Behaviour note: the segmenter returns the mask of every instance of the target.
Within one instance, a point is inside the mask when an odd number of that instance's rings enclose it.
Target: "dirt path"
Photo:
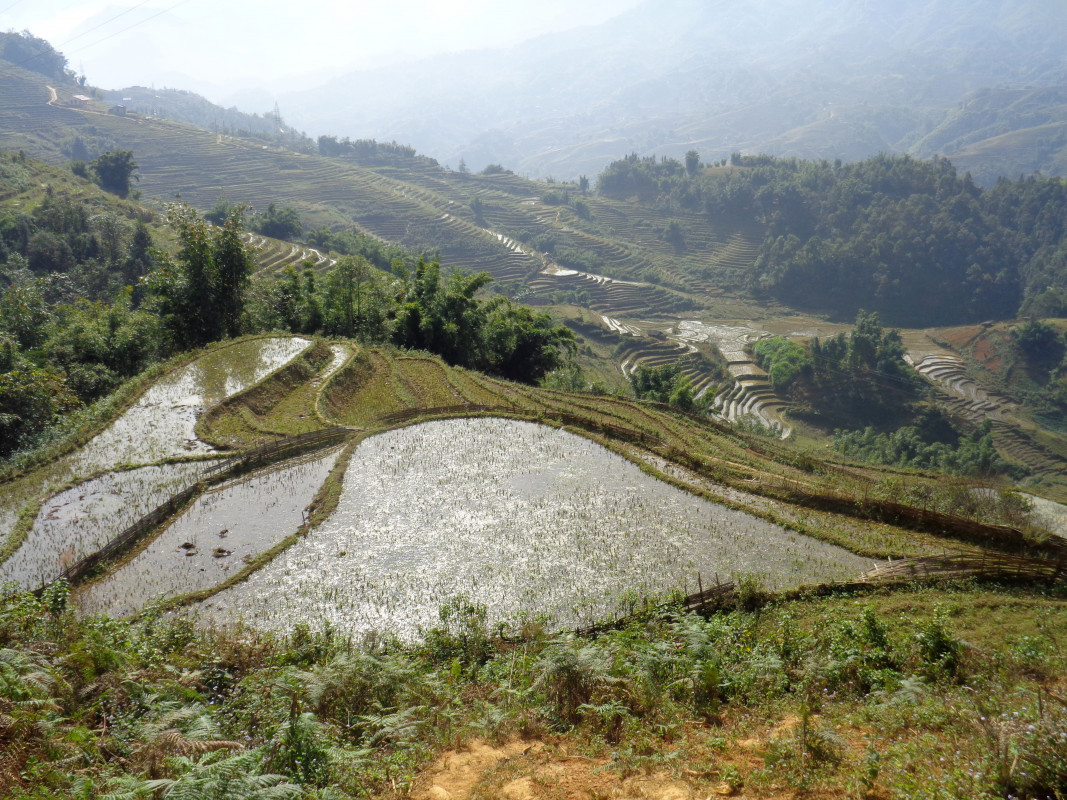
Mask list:
[[[55,105],[58,100],[58,95],[56,89],[50,86],[45,87],[49,90],[50,94],[50,99],[47,103],[47,105]]]
[[[668,774],[659,772],[622,778],[616,771],[605,769],[607,760],[568,755],[563,747],[550,747],[541,742],[519,741],[497,747],[482,741],[474,741],[463,749],[446,752],[422,777],[411,795],[412,800],[469,800],[473,795],[510,800],[561,800],[572,798],[601,798],[605,800],[703,800],[708,791],[698,792],[685,781],[672,779]],[[712,796],[733,794],[727,786],[711,792]]]

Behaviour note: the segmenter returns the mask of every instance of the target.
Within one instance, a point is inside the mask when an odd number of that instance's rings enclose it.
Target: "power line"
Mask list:
[[[4,14],[6,13],[16,6],[20,5],[25,0],[16,0],[5,8],[0,10],[0,14]]]
[[[106,25],[148,3],[151,0],[141,0],[143,1],[134,6],[124,10],[112,17],[87,30],[81,32],[59,45],[60,49],[61,48],[82,37]]]
[[[170,12],[190,1],[191,0],[178,0],[180,1],[167,8],[163,9],[155,14],[118,31],[116,31],[98,40],[73,51],[70,54],[78,53],[95,46],[141,25],[151,21],[158,17]]]
[[[65,57],[85,50],[107,41],[112,38],[153,20],[163,14],[168,13],[190,1],[191,0],[180,0],[172,5],[123,29],[116,31],[96,41],[64,54],[52,47],[53,52]],[[119,14],[87,31],[67,41],[72,41],[115,20],[124,14],[146,4],[150,0],[143,0],[138,5]],[[12,64],[17,68],[23,68],[34,61],[48,54],[47,50],[43,50],[21,62]],[[16,4],[23,1],[17,0]]]

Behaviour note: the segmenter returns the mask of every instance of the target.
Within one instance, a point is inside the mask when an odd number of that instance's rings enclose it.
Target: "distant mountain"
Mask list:
[[[880,151],[928,153],[939,144],[966,155],[978,174],[993,180],[1004,149],[989,137],[972,140],[983,120],[960,112],[960,104],[984,91],[1037,90],[1067,85],[1063,44],[1067,39],[1067,4],[1054,0],[780,0],[772,4],[750,0],[651,0],[604,24],[532,40],[514,49],[464,53],[349,75],[313,90],[281,96],[281,104],[294,124],[311,132],[401,141],[454,166],[462,157],[472,169],[497,162],[524,174],[565,178],[598,172],[610,160],[628,152],[680,155],[695,146],[708,161],[739,151],[855,160]],[[1032,128],[1033,117],[1004,108],[997,136]],[[1028,168],[1046,169],[1061,162],[1051,156]],[[1061,123],[1064,117],[1054,113],[1043,125]]]
[[[912,147],[912,152],[923,158],[937,153],[947,156],[962,170],[969,170],[980,183],[993,183],[998,176],[1016,177],[1038,171],[1047,174],[1067,174],[1067,85],[1033,89],[984,89],[967,96],[958,106],[950,110],[938,126]]]

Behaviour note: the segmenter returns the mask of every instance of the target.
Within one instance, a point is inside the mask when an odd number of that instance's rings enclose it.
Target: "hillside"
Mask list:
[[[1044,88],[986,89],[969,95],[938,124],[936,128],[911,147],[911,153],[923,158],[938,154],[949,157],[959,169],[969,171],[981,185],[992,185],[1000,176],[1012,178],[1037,172],[1047,175],[1063,175],[1067,162],[1067,86],[1053,86]]]
[[[952,763],[951,781],[975,797],[1008,789],[1037,795],[1059,785],[1061,712],[1054,689],[1040,705],[1030,699],[1062,676],[1062,583],[1062,541],[1044,539],[1012,497],[928,479],[826,462],[671,409],[617,398],[558,392],[493,380],[427,356],[342,342],[262,336],[222,343],[163,372],[87,441],[32,470],[2,477],[4,534],[0,612],[6,764],[0,783],[6,796],[29,799],[45,784],[54,795],[135,796],[162,789],[199,795],[269,790],[272,797],[470,797],[471,787],[527,786],[533,797],[562,785],[622,793],[668,789],[678,795],[870,790],[897,798],[944,783],[941,771],[915,773],[915,763]],[[76,776],[55,764],[59,754],[83,764]],[[1009,759],[1026,759],[1026,771],[995,768]],[[987,737],[996,734],[1005,750],[991,757]],[[689,522],[697,531],[676,527],[680,503]],[[796,582],[819,580],[836,582],[798,591]],[[892,568],[869,569],[887,555],[898,560]],[[973,686],[997,686],[996,700]],[[39,596],[18,590],[49,583]]]
[[[1011,0],[849,3],[832,0],[812,4],[779,0],[768,15],[764,3],[646,2],[601,25],[534,40],[510,50],[463,53],[343,76],[320,88],[284,95],[280,102],[298,126],[312,132],[403,141],[453,167],[463,158],[475,169],[498,162],[523,175],[569,179],[598,171],[625,151],[679,157],[692,147],[717,159],[734,152],[856,160],[881,153],[948,154],[926,136],[933,129],[961,122],[956,108],[970,93],[994,88],[1041,90],[1065,84],[1060,48],[1065,21],[1062,5]],[[1013,157],[1010,142],[989,141],[967,164],[989,186],[1001,168],[1052,168],[1055,159]],[[1004,114],[1002,133],[1033,127],[1027,120]],[[975,118],[965,135],[978,134],[985,126]]]
[[[277,119],[224,112],[185,92],[141,90],[125,109],[70,71],[50,49],[47,69],[36,73],[0,60],[0,695],[0,798],[382,800],[698,800],[705,797],[1034,800],[1067,797],[1067,321],[1067,182],[1030,177],[983,190],[946,160],[883,155],[850,163],[735,154],[709,162],[618,154],[594,182],[530,181],[502,167],[449,169],[405,143],[323,136],[314,143]],[[639,7],[612,32],[643,20],[650,44],[727,59],[743,28],[795,34],[759,66],[770,87],[777,71],[853,58],[882,75],[885,124],[909,97],[932,109],[971,89],[965,81],[896,85],[951,61],[984,78],[1063,82],[1061,57],[1049,59],[1041,26],[1060,7],[984,2],[972,18],[959,0],[906,1],[890,16],[877,3],[783,4],[780,19],[756,5],[671,0]],[[1048,126],[1009,88],[927,134],[966,149]],[[789,147],[865,146],[878,140],[857,90],[853,134],[805,120],[799,98]],[[647,52],[647,85],[618,85],[620,108],[668,97],[678,65]],[[642,42],[618,41],[614,59],[543,63],[546,76],[581,97],[573,66],[618,73]],[[1001,64],[978,63],[959,38],[974,39]],[[713,11],[722,27],[679,24]]]
[[[702,195],[661,181],[643,202],[635,203],[628,191],[591,193],[573,185],[530,181],[496,168],[486,174],[444,169],[406,146],[331,139],[318,142],[327,157],[137,114],[113,115],[102,101],[81,109],[71,106],[77,85],[51,86],[43,76],[7,67],[11,91],[0,100],[0,113],[7,122],[0,143],[62,164],[72,145],[132,149],[140,167],[138,189],[145,200],[170,201],[178,197],[206,210],[220,202],[251,202],[260,213],[272,204],[291,209],[302,219],[309,245],[250,237],[265,275],[307,261],[326,272],[337,262],[328,241],[348,229],[409,252],[436,252],[445,266],[487,271],[494,279],[490,290],[548,308],[579,335],[580,385],[628,391],[625,375],[678,363],[694,394],[729,421],[758,425],[788,436],[796,427],[793,402],[770,384],[766,370],[755,363],[750,346],[759,339],[781,333],[798,340],[837,335],[859,307],[911,310],[915,324],[937,323],[943,308],[974,319],[1013,311],[1011,293],[989,291],[982,281],[974,283],[974,308],[960,301],[947,277],[918,304],[910,303],[905,280],[874,281],[866,288],[835,280],[823,290],[824,275],[797,280],[798,261],[783,273],[775,237],[806,217],[789,218],[728,193],[749,182],[754,196],[765,173],[785,170],[832,171],[832,166],[753,160],[760,167],[705,167],[697,179],[717,187]],[[1019,441],[1014,421],[997,442],[1008,461],[1042,476],[1062,449],[1057,432],[1035,447],[1030,432]],[[1039,270],[1026,272],[1033,286],[1060,286],[1057,267],[1046,257]],[[798,284],[806,300],[790,290],[753,295],[770,280]],[[825,442],[830,430],[802,427],[801,441]],[[891,164],[919,173],[951,170],[947,165]],[[878,174],[879,160],[855,166],[857,174]],[[668,160],[655,167],[676,176],[683,166]],[[1009,286],[1017,277],[993,271],[989,279]],[[811,316],[829,310],[838,313],[841,324]],[[796,201],[791,189],[775,188],[787,204]],[[975,191],[967,181],[954,179],[963,195]],[[1028,203],[1014,204],[1006,191],[1003,207],[1028,208]],[[948,306],[937,299],[945,290],[957,300]],[[802,315],[788,307],[802,301],[807,307]],[[963,414],[957,420],[966,427],[977,423]],[[379,266],[388,269],[391,256],[381,256]],[[900,197],[902,213],[915,213]],[[1054,304],[1057,288],[1044,293]],[[856,299],[869,289],[874,298]]]

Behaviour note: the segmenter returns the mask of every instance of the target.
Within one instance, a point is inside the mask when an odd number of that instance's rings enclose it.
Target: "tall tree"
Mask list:
[[[234,207],[223,225],[212,227],[186,204],[179,202],[167,207],[168,221],[178,234],[179,250],[176,264],[162,257],[160,267],[149,276],[148,282],[153,301],[169,327],[184,346],[199,346],[227,335],[234,336],[240,333],[244,300],[254,262],[240,235],[244,228],[244,206]]]
[[[135,174],[140,166],[134,161],[132,151],[126,150],[115,150],[104,153],[91,163],[98,182],[102,188],[123,198],[127,196],[131,187],[131,181],[139,181],[139,176]]]
[[[685,155],[685,165],[686,171],[690,177],[695,176],[699,167],[699,154],[696,150],[690,149]]]
[[[214,229],[212,239],[212,256],[213,268],[212,279],[215,309],[224,333],[231,337],[239,335],[241,328],[241,317],[244,306],[244,297],[255,263],[254,259],[241,237],[244,227],[244,206],[238,206],[232,210],[223,225]]]

